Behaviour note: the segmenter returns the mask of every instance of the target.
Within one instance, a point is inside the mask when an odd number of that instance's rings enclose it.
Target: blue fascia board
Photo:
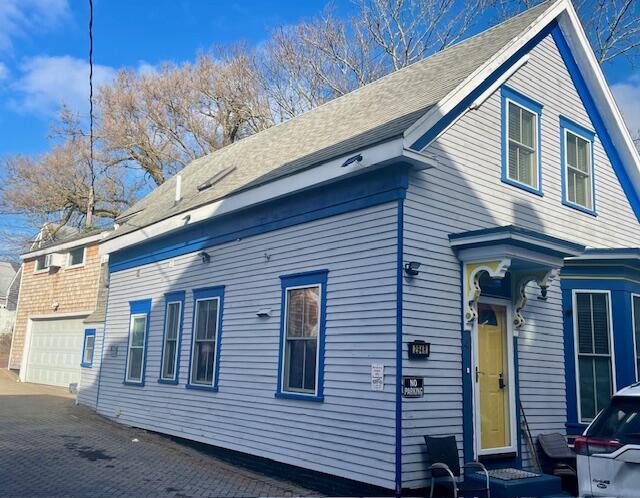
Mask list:
[[[175,385],[179,383],[180,356],[183,330],[184,309],[186,292],[184,291],[172,291],[174,292],[165,293],[165,311],[163,327],[163,332],[161,349],[160,374],[158,381],[161,384]],[[179,301],[180,305],[180,312],[177,338],[176,345],[176,364],[173,378],[163,378],[162,376],[164,369],[164,357],[166,334],[168,307],[169,303],[174,303]]]
[[[395,164],[373,172],[352,177],[338,182],[295,194],[247,209],[201,222],[150,241],[125,248],[110,255],[109,272],[120,271],[186,254],[239,239],[309,222],[324,218],[394,201],[405,196],[408,185],[408,164]]]
[[[505,85],[501,86],[501,181],[506,184],[516,187],[539,196],[544,196],[542,185],[542,148],[541,144],[542,140],[541,126],[543,105],[523,94]],[[536,144],[537,174],[538,178],[537,183],[538,187],[534,188],[530,186],[509,178],[508,173],[508,144],[507,129],[508,117],[507,99],[537,115],[536,122],[537,122],[536,131]]]
[[[520,59],[529,52],[557,26],[557,21],[553,20],[506,61],[501,65],[492,73],[475,89],[471,92],[448,113],[443,116],[440,120],[410,146],[411,149],[418,151],[423,149],[470,107],[474,100],[476,99],[490,87],[510,68]]]
[[[632,183],[616,148],[590,91],[560,27],[556,25],[552,30],[551,34],[585,108],[593,126],[604,148],[626,196],[636,217],[640,222],[640,198]]]
[[[223,321],[224,299],[225,286],[221,285],[204,288],[193,289],[193,299],[192,328],[189,355],[189,367],[187,381],[185,388],[190,389],[217,392],[219,387],[219,371],[222,337]],[[192,364],[193,358],[196,320],[198,300],[207,299],[215,298],[219,299],[218,316],[217,330],[214,357],[214,370],[213,385],[208,385],[196,384],[192,383]]]
[[[584,253],[585,258],[591,254],[599,255],[603,254],[604,255],[610,254],[612,255],[625,254],[632,254],[640,258],[640,248],[636,247],[628,248],[619,247],[621,248],[587,248]]]
[[[594,132],[563,116],[560,116],[560,143],[561,165],[561,180],[562,204],[569,207],[593,216],[597,216],[596,205],[596,188],[594,146],[595,136]],[[592,208],[588,208],[567,200],[567,189],[566,168],[567,170],[566,155],[565,130],[569,131],[575,135],[579,136],[589,142],[591,146],[591,188]]]
[[[329,270],[324,269],[284,275],[280,275],[281,285],[281,303],[278,360],[277,382],[274,397],[282,399],[293,399],[323,402],[324,398],[324,368],[326,325],[327,287]],[[285,318],[286,293],[288,288],[307,285],[321,285],[321,297],[320,320],[318,336],[318,365],[317,392],[308,394],[288,391],[283,390],[284,378],[283,374],[285,339]]]
[[[82,354],[82,360],[80,366],[84,368],[91,368],[93,365],[93,357],[95,354],[95,343],[96,329],[85,329],[84,334]],[[94,349],[91,360],[87,362],[84,361],[84,353],[85,355],[87,337],[92,336],[94,337]]]

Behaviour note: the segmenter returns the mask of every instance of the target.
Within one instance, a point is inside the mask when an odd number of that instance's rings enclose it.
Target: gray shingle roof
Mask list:
[[[549,0],[492,28],[321,106],[295,118],[237,142],[192,162],[182,172],[182,201],[175,205],[175,177],[157,188],[123,214],[123,223],[108,238],[116,237],[196,207],[208,204],[228,195],[302,170],[324,161],[400,135],[472,73],[520,34],[554,3]],[[235,170],[209,189],[199,191],[198,187],[223,169],[235,166]]]
[[[27,253],[44,249],[64,243],[70,242],[94,235],[109,229],[97,227],[91,228],[78,228],[64,225],[60,227],[56,224],[50,223],[42,227],[40,240],[35,241]]]

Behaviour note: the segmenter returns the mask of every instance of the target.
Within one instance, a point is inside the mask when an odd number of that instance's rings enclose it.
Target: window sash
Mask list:
[[[83,363],[90,364],[93,362],[93,358],[95,346],[95,334],[85,335],[85,343],[83,355]]]
[[[144,353],[146,345],[147,314],[133,314],[130,319],[129,342],[127,360],[127,371],[126,380],[132,382],[141,382],[144,374]],[[138,324],[142,322],[142,338],[141,343],[136,344],[134,343],[136,330],[136,324]],[[134,366],[136,375],[132,375],[134,372]],[[139,329],[137,332],[140,333]]]
[[[535,189],[538,189],[539,173],[538,169],[539,167],[537,154],[538,142],[538,114],[516,103],[511,100],[507,99],[507,111],[508,115],[506,120],[507,152],[507,177],[511,180]],[[524,120],[525,116],[531,117],[530,132],[530,144],[526,143],[525,131]],[[521,162],[524,157],[528,157],[528,164]],[[513,112],[517,113],[517,116],[512,115]]]
[[[80,247],[82,248],[71,249],[68,254],[68,266],[78,266],[84,264],[85,251],[85,247]],[[76,260],[79,254],[79,260],[74,262],[74,258]]]
[[[213,386],[215,382],[215,370],[217,358],[216,351],[220,310],[220,297],[211,298],[197,299],[195,307],[195,320],[193,330],[193,345],[191,362],[192,366],[190,374],[190,383],[196,385]],[[207,319],[203,328],[204,336],[200,330],[201,319]],[[204,376],[198,377],[198,372],[204,365]],[[215,309],[211,305],[212,301],[216,303]],[[212,331],[208,332],[211,327]]]
[[[35,263],[35,270],[36,272],[41,271],[45,271],[43,270],[47,269],[46,264],[46,255],[44,255],[36,258]]]
[[[611,320],[610,297],[608,293],[587,291],[574,292],[574,320],[578,402],[580,422],[588,423],[606,406],[614,392],[613,352]],[[606,345],[602,341],[602,336],[598,337],[596,330],[598,323],[606,328]],[[595,296],[604,297],[604,303],[599,303],[594,300]],[[601,314],[604,310],[604,316],[596,316]],[[598,310],[598,306],[605,305]]]
[[[568,201],[574,204],[591,210],[593,205],[592,160],[592,142],[568,130],[565,130],[565,148],[564,152],[566,172],[566,196]],[[579,144],[584,144],[584,156],[579,153]],[[582,168],[580,164],[580,157],[584,157]]]
[[[177,374],[178,344],[178,340],[182,310],[182,301],[169,301],[166,306],[164,341],[162,359],[161,378],[164,380],[175,380]]]
[[[285,315],[284,319],[285,329],[284,333],[285,339],[283,347],[284,351],[282,390],[286,392],[309,394],[316,394],[318,387],[319,349],[319,338],[322,302],[322,284],[317,284],[285,288]],[[298,290],[315,290],[314,295],[317,300],[315,315],[307,315],[306,302],[306,295],[303,295],[302,309],[300,313],[302,328],[299,334],[292,335],[291,325],[293,321],[291,314],[291,307],[292,293]],[[302,361],[294,361],[293,357],[300,348],[297,344],[302,344]],[[293,385],[292,377],[299,377],[302,385]],[[300,375],[292,375],[293,370],[297,365],[301,370]],[[313,348],[311,358],[308,354],[309,348]],[[311,324],[311,331],[305,328]],[[313,318],[313,322],[309,322],[309,318]],[[313,376],[309,377],[312,372]]]

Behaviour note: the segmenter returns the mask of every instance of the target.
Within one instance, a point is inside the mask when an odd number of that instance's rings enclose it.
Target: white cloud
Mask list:
[[[0,61],[0,83],[8,78],[10,73],[8,68],[5,64]]]
[[[612,85],[611,89],[620,110],[631,133],[634,137],[640,134],[640,73],[632,76],[624,82]]]
[[[55,28],[70,15],[68,0],[0,0],[0,51],[10,51],[13,47],[16,38],[23,38],[35,32],[44,32]]]
[[[86,112],[88,108],[89,86],[89,67],[87,61],[70,56],[37,56],[24,60],[19,66],[22,76],[11,84],[15,96],[10,103],[11,107],[18,112],[38,114],[47,118],[54,113],[64,104],[77,111]],[[94,72],[93,76],[94,92],[100,86],[113,80],[117,71],[112,67],[94,64]]]

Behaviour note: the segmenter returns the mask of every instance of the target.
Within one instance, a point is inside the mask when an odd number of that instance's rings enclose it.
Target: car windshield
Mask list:
[[[620,396],[613,398],[609,406],[603,410],[601,414],[597,417],[589,428],[587,432],[588,437],[602,438],[619,440],[622,444],[636,443],[640,443],[640,397],[626,397]]]

